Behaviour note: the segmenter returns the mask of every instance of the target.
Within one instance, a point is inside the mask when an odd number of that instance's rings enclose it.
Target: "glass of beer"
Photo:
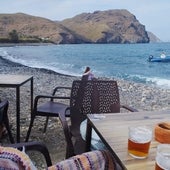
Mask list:
[[[151,128],[150,128],[146,126],[132,126],[130,127],[129,128],[128,146],[128,151],[131,156],[135,158],[142,159],[146,158],[148,156],[150,144],[152,139],[152,132]]]
[[[170,168],[170,144],[159,144],[157,148],[157,153],[156,157],[155,170],[169,170]]]

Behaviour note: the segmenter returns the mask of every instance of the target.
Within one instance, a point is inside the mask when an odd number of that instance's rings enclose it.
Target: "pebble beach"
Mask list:
[[[121,103],[128,105],[141,111],[170,110],[170,89],[164,89],[152,86],[137,83],[121,80],[117,80],[119,88],[120,98]],[[59,86],[71,86],[73,80],[80,79],[80,77],[75,77],[59,74],[55,72],[49,70],[33,68],[28,67],[15,63],[5,60],[0,57],[0,74],[11,74],[32,75],[34,79],[34,96],[41,94],[51,94],[54,87]],[[43,133],[43,129],[45,121],[45,118],[41,118],[37,117],[35,120],[30,137],[29,141],[40,141],[45,143],[50,153],[52,160],[53,164],[64,159],[65,155],[65,141],[62,129],[60,122],[57,118],[50,118],[46,133]],[[21,142],[24,142],[29,125],[30,121],[30,98],[29,83],[27,83],[21,87],[21,129]],[[15,89],[1,88],[0,91],[0,96],[1,100],[5,99],[9,99],[9,108],[8,112],[10,121],[10,125],[12,126],[12,131],[15,138],[16,132],[16,122],[15,117],[16,113],[15,94]],[[35,164],[40,168],[37,169],[45,169],[44,162],[40,156],[36,156]],[[8,137],[6,136],[0,140],[1,145],[5,145],[9,143]],[[98,79],[108,79],[106,78],[102,77]],[[36,155],[29,155],[34,157]]]

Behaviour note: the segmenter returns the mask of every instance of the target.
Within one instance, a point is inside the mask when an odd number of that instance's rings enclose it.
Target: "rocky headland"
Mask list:
[[[114,10],[100,11],[96,11],[92,13],[83,13],[76,16],[72,18],[66,19],[62,21],[53,21],[45,18],[34,16],[28,15],[23,13],[9,14],[0,14],[0,42],[4,43],[7,42],[51,42],[57,44],[67,44],[90,43],[148,43],[150,40],[147,32],[144,25],[139,22],[133,14],[128,11],[124,9],[120,10]]]

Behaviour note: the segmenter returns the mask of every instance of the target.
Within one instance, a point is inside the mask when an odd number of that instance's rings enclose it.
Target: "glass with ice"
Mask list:
[[[157,148],[157,153],[156,157],[155,170],[169,170],[170,168],[170,144],[159,144]]]
[[[152,132],[151,128],[150,128],[146,126],[132,126],[130,127],[129,128],[128,146],[128,150],[129,154],[135,158],[142,159],[146,158],[148,156],[150,144],[152,139]]]

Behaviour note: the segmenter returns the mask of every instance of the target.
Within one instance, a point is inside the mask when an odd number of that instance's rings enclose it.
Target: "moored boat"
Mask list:
[[[149,62],[170,62],[170,56],[167,56],[163,58],[159,57],[155,57],[151,55],[150,55],[148,59]]]

